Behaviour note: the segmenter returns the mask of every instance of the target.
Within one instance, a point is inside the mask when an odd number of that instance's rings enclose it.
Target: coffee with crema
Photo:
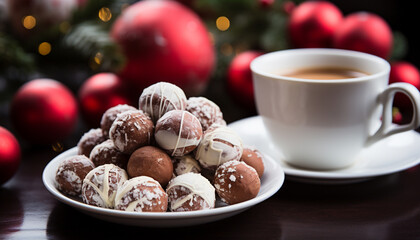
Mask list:
[[[326,80],[332,80],[345,79],[361,77],[370,75],[366,73],[355,69],[335,67],[324,66],[326,67],[318,67],[304,68],[293,70],[292,71],[279,74],[283,76],[303,79]]]

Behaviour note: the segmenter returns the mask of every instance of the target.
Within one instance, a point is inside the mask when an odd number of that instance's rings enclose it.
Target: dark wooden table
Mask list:
[[[380,177],[361,183],[331,186],[304,184],[286,180],[283,186],[274,196],[242,213],[227,219],[207,224],[189,227],[164,229],[160,228],[145,228],[120,225],[106,222],[86,215],[56,200],[44,187],[41,177],[43,169],[48,162],[59,153],[48,147],[29,147],[24,150],[20,169],[14,177],[0,188],[0,239],[78,239],[82,238],[99,239],[130,236],[140,239],[171,239],[175,237],[185,239],[420,239],[420,167],[415,167],[402,172]]]

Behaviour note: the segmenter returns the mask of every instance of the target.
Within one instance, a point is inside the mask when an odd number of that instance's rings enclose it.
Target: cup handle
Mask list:
[[[380,127],[373,135],[368,138],[366,146],[368,146],[384,138],[394,134],[415,129],[420,126],[420,94],[417,88],[410,84],[406,83],[393,83],[388,86],[379,96],[379,102],[383,105],[382,118],[382,122]],[[402,125],[397,125],[392,123],[392,106],[394,97],[397,92],[400,92],[408,96],[412,103],[413,109],[413,116],[410,123]]]

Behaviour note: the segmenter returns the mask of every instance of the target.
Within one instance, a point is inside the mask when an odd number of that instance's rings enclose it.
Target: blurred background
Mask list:
[[[292,48],[312,47],[340,48],[368,52],[387,59],[393,66],[390,82],[403,81],[420,87],[420,76],[417,68],[420,64],[419,38],[416,27],[417,21],[414,2],[391,0],[349,1],[341,0],[319,1],[253,0],[181,0],[177,1],[91,0],[0,0],[0,126],[11,132],[23,147],[52,147],[59,151],[74,146],[83,133],[89,129],[98,127],[103,112],[110,107],[120,104],[137,105],[138,98],[144,88],[158,81],[171,82],[181,87],[188,96],[205,96],[219,105],[228,123],[239,119],[257,114],[253,101],[253,93],[249,62],[262,53]],[[401,95],[395,102],[394,122],[399,124],[410,120],[411,104]],[[47,82],[38,79],[53,79]]]

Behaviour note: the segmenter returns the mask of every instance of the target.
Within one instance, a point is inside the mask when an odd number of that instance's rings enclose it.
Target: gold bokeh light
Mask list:
[[[22,20],[22,23],[24,27],[24,28],[29,29],[33,29],[36,25],[36,18],[34,16],[28,15],[29,16],[25,16]]]
[[[104,22],[108,22],[112,18],[112,14],[110,9],[106,7],[102,7],[99,11],[98,15],[100,19]]]
[[[221,16],[216,19],[216,25],[217,29],[221,31],[225,31],[229,29],[230,25],[230,21],[227,17],[223,16]]]
[[[96,64],[100,65],[102,61],[103,57],[103,54],[101,52],[97,52],[94,57],[94,60]]]
[[[39,54],[44,55],[42,56],[48,55],[51,51],[51,44],[47,42],[41,42],[43,43],[39,44],[38,49]]]

